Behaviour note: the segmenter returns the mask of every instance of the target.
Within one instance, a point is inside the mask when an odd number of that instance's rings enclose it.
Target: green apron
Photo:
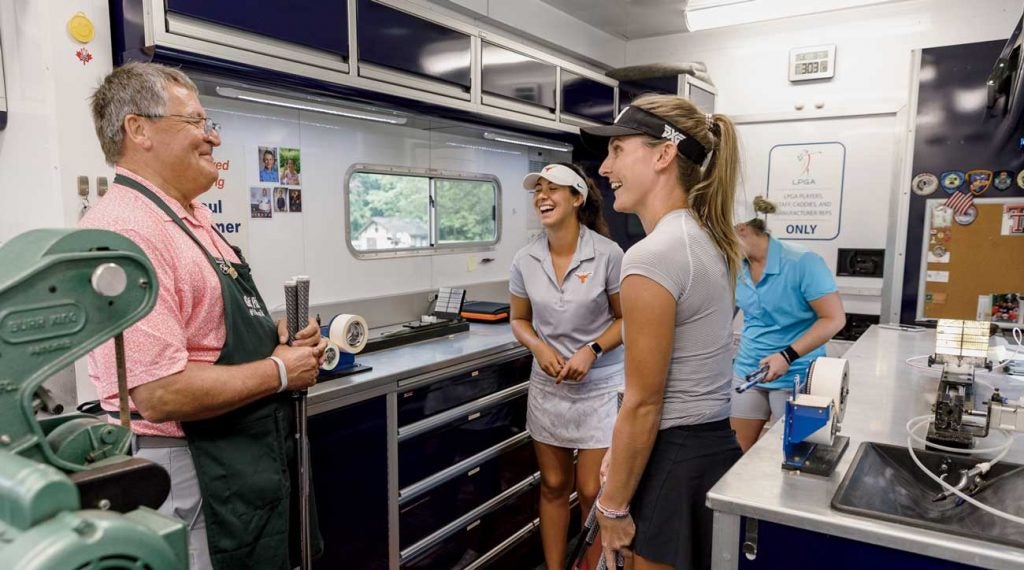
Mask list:
[[[263,399],[215,418],[182,423],[198,476],[212,564],[216,570],[288,570],[298,565],[298,503],[291,489],[298,489],[294,407],[289,391]],[[270,356],[278,344],[277,328],[253,281],[250,268],[237,248],[232,247],[242,263],[232,264],[214,258],[173,210],[145,186],[126,176],[118,175],[113,182],[137,190],[163,210],[203,251],[219,278],[224,306],[226,337],[217,365],[247,364]],[[323,545],[316,524],[316,513],[311,504],[313,552],[318,553]]]

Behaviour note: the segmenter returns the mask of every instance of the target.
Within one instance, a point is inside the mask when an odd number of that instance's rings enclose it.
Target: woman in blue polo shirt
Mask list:
[[[736,283],[736,304],[743,311],[744,321],[739,347],[734,363],[734,384],[739,385],[747,375],[766,365],[768,369],[763,383],[740,394],[733,394],[730,422],[744,453],[756,442],[767,420],[775,421],[784,415],[786,399],[791,395],[795,377],[805,378],[810,362],[825,354],[824,344],[845,326],[845,313],[832,273],[819,255],[796,245],[782,242],[770,236],[763,219],[755,218],[736,226],[745,258]],[[775,207],[764,201],[772,211]]]
[[[546,231],[520,250],[514,258],[510,278],[511,325],[516,338],[534,354],[528,397],[527,426],[534,442],[541,478],[540,529],[547,568],[561,568],[565,560],[570,509],[568,500],[575,486],[584,516],[589,512],[600,486],[599,475],[601,461],[610,442],[617,411],[617,394],[624,381],[619,276],[623,252],[615,242],[607,238],[607,226],[602,217],[600,193],[578,168],[568,164],[551,164],[523,179],[524,188],[533,192],[533,205]],[[599,549],[594,547],[587,557],[589,568],[596,567]],[[573,449],[579,449],[574,475]]]

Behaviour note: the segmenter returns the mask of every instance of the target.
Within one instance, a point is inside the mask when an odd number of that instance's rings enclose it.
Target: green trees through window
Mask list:
[[[453,246],[492,243],[497,240],[498,187],[495,180],[452,178],[445,178],[412,172],[398,174],[356,170],[348,180],[349,238],[354,249],[360,251],[431,248],[436,245]],[[434,224],[431,228],[431,210],[433,205]]]

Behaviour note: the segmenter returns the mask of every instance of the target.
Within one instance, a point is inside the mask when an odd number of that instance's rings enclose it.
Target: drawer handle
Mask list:
[[[474,468],[467,472],[467,476],[472,476],[480,472],[481,468],[479,466]]]
[[[471,414],[467,417],[467,421],[471,421],[476,419],[480,417],[481,416],[481,412],[476,412],[472,414]]]
[[[465,530],[468,532],[477,526],[481,523],[481,519],[478,519],[472,523],[467,526]]]

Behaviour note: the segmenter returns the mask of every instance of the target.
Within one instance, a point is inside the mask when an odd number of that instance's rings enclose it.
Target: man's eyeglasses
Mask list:
[[[207,117],[197,117],[185,115],[172,114],[166,115],[157,115],[135,114],[138,116],[151,119],[170,118],[178,120],[192,125],[203,130],[204,134],[208,136],[215,132],[220,133],[221,128],[220,124]]]

